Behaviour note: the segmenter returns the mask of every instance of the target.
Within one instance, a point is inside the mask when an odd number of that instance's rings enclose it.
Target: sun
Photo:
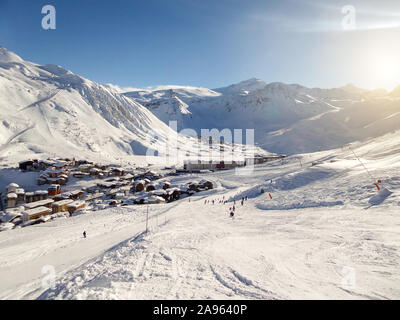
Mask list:
[[[383,56],[376,59],[372,65],[371,76],[374,79],[375,87],[380,88],[391,89],[400,83],[400,65],[398,61],[392,57]]]
[[[395,63],[392,61],[385,59],[384,59],[378,63],[377,66],[378,76],[382,77],[382,78],[386,79],[394,77],[395,73]]]

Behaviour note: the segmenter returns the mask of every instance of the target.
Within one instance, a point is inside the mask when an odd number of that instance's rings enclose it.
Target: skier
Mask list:
[[[86,238],[86,231],[84,231],[83,234],[84,238]]]
[[[230,217],[233,218],[234,218],[234,212],[232,210],[230,213]]]
[[[232,209],[233,209],[234,212],[235,210],[235,206],[234,205]]]

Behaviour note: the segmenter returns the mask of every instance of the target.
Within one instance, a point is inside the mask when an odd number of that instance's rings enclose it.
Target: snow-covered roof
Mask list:
[[[73,200],[69,199],[64,199],[66,200],[61,200],[53,203],[52,206],[56,206],[56,207],[70,204],[74,202]]]
[[[58,168],[63,167],[69,164],[66,162],[56,162],[58,163],[54,163],[53,166]]]
[[[93,164],[83,164],[78,167],[78,168],[82,169],[91,168],[93,167]]]
[[[25,204],[24,205],[25,209],[27,210],[42,206],[45,206],[50,204],[54,202],[54,200],[52,199],[44,199],[46,200],[42,200],[29,203]]]
[[[77,195],[81,193],[83,193],[83,191],[79,189],[77,190],[73,190],[69,192],[71,195]]]
[[[6,187],[9,188],[19,188],[19,185],[15,183],[11,183]]]
[[[53,211],[49,208],[42,206],[28,210],[24,211],[23,215],[29,217],[31,216],[42,213],[49,213]]]
[[[10,222],[16,218],[21,216],[21,212],[15,211],[9,211],[11,212],[7,212],[1,215],[0,216],[0,221],[5,222]]]
[[[15,193],[8,193],[7,196],[8,199],[16,199],[17,198],[17,194]]]
[[[46,190],[38,190],[33,193],[36,195],[47,195],[48,193],[48,191]]]
[[[152,196],[148,197],[146,200],[145,198],[145,203],[150,203],[165,202],[165,199],[161,198],[163,197],[155,196]]]
[[[67,208],[73,208],[75,209],[80,207],[84,205],[85,205],[85,201],[75,201],[67,205]]]
[[[163,195],[167,194],[167,191],[163,189],[157,189],[159,190],[154,190],[150,192],[150,194],[160,196],[158,195]]]

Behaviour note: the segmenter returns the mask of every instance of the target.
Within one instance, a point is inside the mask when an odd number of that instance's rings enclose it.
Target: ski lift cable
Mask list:
[[[376,179],[370,172],[364,164],[356,154],[353,149],[349,146],[349,148],[352,152],[356,158],[361,164],[365,170],[371,178],[373,180],[374,184],[375,184],[377,180]]]

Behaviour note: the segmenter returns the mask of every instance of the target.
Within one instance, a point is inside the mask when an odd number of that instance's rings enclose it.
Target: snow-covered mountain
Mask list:
[[[15,161],[33,154],[37,155],[80,156],[114,159],[125,155],[145,155],[148,147],[164,150],[167,139],[177,137],[178,149],[189,154],[196,154],[198,145],[197,139],[179,135],[165,124],[139,103],[121,94],[109,86],[101,85],[81,77],[57,65],[40,65],[26,61],[4,48],[0,47],[0,159],[8,158]],[[169,113],[173,112],[175,107],[181,115],[190,114],[185,103],[179,97],[175,97]]]
[[[273,83],[267,84],[260,80],[254,78],[227,87],[212,90],[201,88],[188,88],[184,87],[165,90],[126,92],[125,95],[144,105],[163,121],[178,120],[178,128],[193,128],[199,132],[203,128],[255,129],[256,144],[270,152],[287,153],[309,152],[338,147],[353,141],[378,136],[400,128],[400,88],[390,93],[382,89],[368,91],[349,84],[343,87],[330,89],[309,88],[296,84]]]

